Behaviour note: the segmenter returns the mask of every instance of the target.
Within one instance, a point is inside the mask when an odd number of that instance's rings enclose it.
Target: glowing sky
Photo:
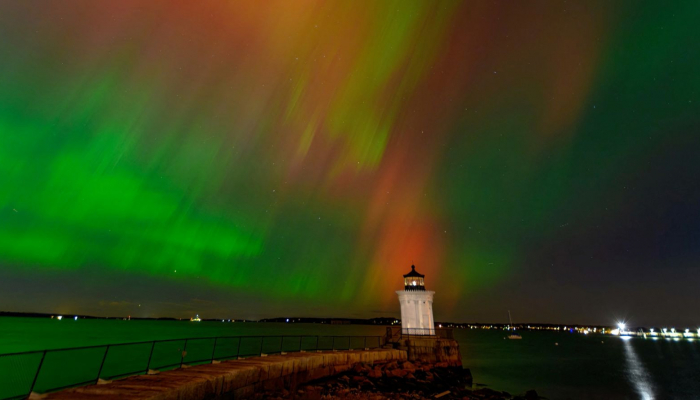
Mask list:
[[[397,291],[412,262],[425,275],[428,288],[436,290],[436,320],[504,320],[507,308],[521,321],[607,323],[623,317],[637,323],[694,322],[700,305],[700,47],[697,27],[700,11],[698,2],[525,1],[352,1],[7,1],[0,5],[0,310],[146,316],[257,318],[289,315],[367,317],[398,315]]]

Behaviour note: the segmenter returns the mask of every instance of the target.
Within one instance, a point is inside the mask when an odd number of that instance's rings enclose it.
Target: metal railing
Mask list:
[[[181,367],[185,364],[192,365],[211,363],[215,360],[223,360],[289,352],[378,348],[385,344],[384,336],[322,336],[300,335],[280,335],[276,336],[233,336],[160,340],[45,350],[0,354],[0,400],[26,399],[32,392],[43,393],[97,383],[100,379],[108,380],[147,373],[151,370],[167,370]]]
[[[386,338],[387,342],[395,342],[400,339],[413,337],[431,339],[454,339],[454,332],[452,328],[404,328],[396,326],[398,327],[387,327]]]

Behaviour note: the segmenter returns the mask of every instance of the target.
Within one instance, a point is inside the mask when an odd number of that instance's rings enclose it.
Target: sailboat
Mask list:
[[[515,333],[511,333],[507,338],[511,340],[517,340],[522,339],[522,336],[519,335]],[[510,324],[510,328],[514,331],[515,329],[513,326],[510,310],[508,310],[509,320]]]

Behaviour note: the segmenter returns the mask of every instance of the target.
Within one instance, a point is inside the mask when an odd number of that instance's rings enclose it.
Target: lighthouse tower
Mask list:
[[[425,291],[424,280],[424,275],[417,272],[412,264],[411,270],[408,274],[404,275],[404,290],[398,291],[397,292],[401,308],[402,333],[408,335],[435,335],[435,330],[432,307],[434,291]]]

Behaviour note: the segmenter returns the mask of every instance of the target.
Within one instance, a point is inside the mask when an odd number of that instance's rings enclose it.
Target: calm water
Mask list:
[[[457,330],[456,337],[460,343],[464,365],[471,369],[475,382],[516,394],[534,388],[542,395],[552,399],[700,399],[700,343],[696,341],[678,341],[633,339],[625,340],[613,337],[544,332],[522,332],[523,340],[504,340],[504,332],[492,330]],[[0,318],[0,354],[21,351],[164,339],[234,335],[301,335],[383,335],[384,327],[344,325],[184,322],[166,321],[62,320],[19,318]]]

